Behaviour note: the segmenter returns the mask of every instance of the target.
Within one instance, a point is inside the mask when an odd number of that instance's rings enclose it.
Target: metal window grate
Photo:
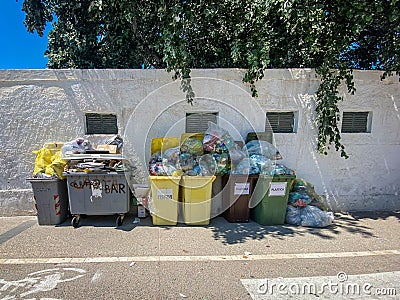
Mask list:
[[[113,114],[85,113],[86,119],[86,134],[117,134],[118,132],[117,120],[117,116]]]
[[[294,115],[295,117],[294,112],[267,112],[266,117],[267,117],[267,121],[265,125],[265,131],[267,132],[272,130],[275,133],[293,133],[294,131],[294,122],[295,120]]]
[[[208,122],[212,122],[216,124],[217,124],[217,121],[218,113],[212,113],[206,112],[208,113],[186,113],[186,132],[189,133],[194,133],[205,132],[208,128]]]
[[[368,118],[369,112],[343,112],[342,124],[341,131],[343,133],[364,133],[368,132]]]

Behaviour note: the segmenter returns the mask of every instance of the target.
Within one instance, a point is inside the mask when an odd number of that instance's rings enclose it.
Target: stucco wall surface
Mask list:
[[[341,111],[368,111],[372,114],[371,133],[342,133],[342,140],[350,157],[347,161],[332,149],[327,156],[318,154],[316,150],[317,129],[315,125],[315,95],[319,82],[312,69],[299,69],[267,70],[264,79],[257,83],[259,95],[256,99],[250,97],[248,86],[242,83],[243,69],[214,69],[210,70],[192,70],[192,84],[197,97],[192,105],[186,103],[179,82],[172,81],[170,73],[160,70],[0,70],[0,162],[3,170],[0,179],[0,214],[12,214],[33,213],[31,186],[26,181],[33,171],[35,155],[31,152],[40,148],[47,141],[69,141],[81,136],[88,139],[96,146],[110,136],[85,135],[85,112],[109,112],[117,115],[119,131],[125,140],[124,153],[136,165],[135,178],[138,182],[145,182],[151,138],[163,136],[180,136],[185,130],[185,117],[187,112],[209,111],[218,113],[218,124],[229,130],[236,140],[244,139],[249,131],[264,131],[266,111],[296,111],[297,128],[295,133],[274,133],[275,144],[284,157],[283,163],[297,172],[297,176],[314,184],[317,192],[325,196],[334,210],[400,210],[400,111],[400,85],[398,76],[380,81],[381,73],[376,71],[354,71],[356,95],[348,95],[344,86],[341,91],[345,99],[340,105]]]

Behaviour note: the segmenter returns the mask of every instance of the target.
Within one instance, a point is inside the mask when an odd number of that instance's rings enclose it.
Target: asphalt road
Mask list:
[[[150,217],[141,220],[140,224],[133,224],[134,216],[129,215],[121,227],[115,229],[115,216],[92,216],[81,220],[80,228],[73,228],[68,220],[62,224],[54,226],[38,226],[35,216],[0,217],[0,299],[213,299],[276,299],[280,297],[298,299],[339,299],[349,295],[356,299],[400,299],[400,233],[399,212],[390,214],[338,215],[333,226],[321,229],[290,226],[261,226],[253,222],[236,224],[227,222],[221,217],[211,220],[210,226],[196,227],[182,225],[167,227],[152,226]],[[303,283],[312,283],[316,290],[302,292]],[[262,290],[269,282],[269,291]]]

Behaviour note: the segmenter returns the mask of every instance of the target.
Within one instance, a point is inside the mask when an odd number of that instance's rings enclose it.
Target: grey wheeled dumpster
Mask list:
[[[68,214],[68,199],[67,184],[66,179],[62,180],[50,178],[30,178],[26,179],[31,183],[34,196],[35,208],[37,212],[38,225],[56,225],[65,221]]]
[[[118,214],[116,222],[116,226],[121,226],[126,213],[129,213],[129,202],[130,198],[129,187],[126,181],[124,172],[105,172],[99,173],[91,172],[87,173],[83,172],[64,173],[67,179],[70,211],[73,216],[71,223],[73,227],[78,227],[81,215],[111,215]]]

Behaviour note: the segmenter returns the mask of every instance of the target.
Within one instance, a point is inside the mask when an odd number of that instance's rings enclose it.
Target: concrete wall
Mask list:
[[[248,87],[241,82],[244,70],[232,69],[194,70],[192,82],[197,99],[193,105],[187,104],[180,89],[180,82],[172,82],[171,75],[161,70],[0,70],[0,122],[1,134],[0,160],[3,171],[0,180],[0,214],[16,214],[33,211],[31,186],[24,180],[32,174],[35,156],[32,151],[51,141],[68,141],[81,136],[88,138],[95,146],[109,136],[85,136],[85,112],[109,112],[117,114],[119,131],[125,138],[124,154],[136,165],[135,178],[138,182],[146,181],[146,162],[148,158],[151,138],[162,136],[178,136],[185,131],[185,113],[193,111],[211,111],[219,113],[219,124],[230,131],[237,140],[244,138],[249,131],[264,131],[265,111],[297,111],[297,133],[274,134],[275,143],[284,157],[284,163],[297,171],[298,176],[314,184],[317,192],[325,196],[334,210],[400,210],[400,111],[400,86],[398,76],[380,81],[381,73],[376,71],[355,71],[354,75],[357,91],[355,95],[347,95],[344,86],[342,92],[346,100],[339,104],[342,111],[372,111],[371,133],[342,134],[342,140],[350,157],[346,160],[333,150],[326,157],[316,152],[315,95],[319,83],[313,70],[301,69],[268,70],[264,79],[257,84],[259,95],[257,99],[250,98]]]

